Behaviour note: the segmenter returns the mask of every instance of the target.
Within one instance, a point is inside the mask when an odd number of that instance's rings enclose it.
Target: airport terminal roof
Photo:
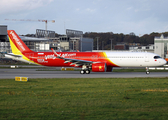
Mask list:
[[[31,37],[19,36],[23,41],[31,41],[35,42],[44,41],[49,41],[49,39],[45,38],[39,38]]]

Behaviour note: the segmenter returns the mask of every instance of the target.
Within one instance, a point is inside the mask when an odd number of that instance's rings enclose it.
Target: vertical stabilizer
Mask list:
[[[15,55],[19,55],[25,52],[32,52],[25,44],[21,39],[16,33],[14,30],[10,30],[6,31],[8,32],[9,39],[12,51],[12,53],[17,54]]]

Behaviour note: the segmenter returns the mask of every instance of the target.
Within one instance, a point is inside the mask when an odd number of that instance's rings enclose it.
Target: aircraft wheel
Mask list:
[[[81,74],[85,74],[85,70],[81,70],[80,73]]]
[[[86,74],[90,74],[90,70],[86,70]]]
[[[145,73],[148,75],[151,73],[148,71]]]

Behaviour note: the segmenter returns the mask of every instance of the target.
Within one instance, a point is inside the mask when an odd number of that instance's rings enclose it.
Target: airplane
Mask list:
[[[14,30],[7,30],[10,43],[12,51],[12,53],[5,54],[5,57],[24,62],[40,65],[44,66],[57,67],[79,67],[81,68],[80,73],[83,74],[90,74],[90,71],[95,72],[111,72],[113,71],[113,67],[146,67],[146,74],[149,74],[149,67],[153,67],[160,66],[166,64],[166,61],[158,55],[153,53],[143,52],[78,52],[80,51],[74,52],[57,52],[52,49],[51,48],[52,52],[37,52],[30,50],[16,33]]]

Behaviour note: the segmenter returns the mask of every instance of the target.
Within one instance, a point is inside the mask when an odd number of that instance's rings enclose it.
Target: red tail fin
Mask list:
[[[11,46],[13,54],[14,53],[15,53],[19,51],[22,53],[25,52],[32,52],[25,44],[21,39],[16,33],[14,30],[8,30],[8,32],[7,30],[8,34]]]

